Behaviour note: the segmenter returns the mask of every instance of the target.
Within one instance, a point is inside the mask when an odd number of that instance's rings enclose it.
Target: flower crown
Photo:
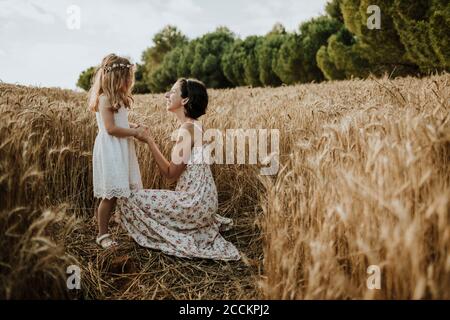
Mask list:
[[[106,66],[104,67],[105,71],[109,72],[110,71],[117,68],[130,68],[134,66],[131,64],[124,64],[120,63],[120,64],[115,63],[110,66]]]

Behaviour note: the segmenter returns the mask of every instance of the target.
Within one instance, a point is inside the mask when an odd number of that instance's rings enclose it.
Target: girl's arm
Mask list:
[[[114,122],[114,113],[110,104],[106,96],[99,96],[99,110],[102,116],[106,130],[110,135],[121,138],[126,137],[135,137],[139,134],[139,130],[136,128],[124,128],[116,126]]]
[[[193,138],[193,124],[185,124],[180,131],[180,134],[178,138],[172,154],[172,158],[170,162],[166,159],[159,149],[153,138],[149,133],[146,137],[146,141],[163,176],[164,176],[171,182],[176,182],[183,172],[189,159],[192,147],[194,143]]]
[[[129,126],[130,124],[130,128],[136,129],[138,128],[142,128],[149,129],[149,127],[145,125],[141,124],[131,123],[130,121]]]

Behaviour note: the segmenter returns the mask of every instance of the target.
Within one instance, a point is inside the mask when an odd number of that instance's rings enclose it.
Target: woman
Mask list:
[[[232,220],[221,216],[216,213],[218,208],[218,198],[215,183],[209,165],[201,162],[203,149],[202,140],[202,129],[197,119],[206,112],[208,97],[206,87],[200,81],[179,79],[165,96],[167,103],[167,110],[175,114],[180,123],[179,135],[172,153],[172,158],[170,163],[162,154],[148,130],[138,136],[139,140],[147,143],[163,176],[177,183],[175,191],[167,190],[141,190],[133,192],[130,197],[119,201],[118,206],[121,213],[121,221],[124,227],[139,245],[160,250],[168,254],[188,258],[194,257],[221,260],[240,260],[240,254],[236,247],[221,236],[220,231],[228,230],[232,225]]]

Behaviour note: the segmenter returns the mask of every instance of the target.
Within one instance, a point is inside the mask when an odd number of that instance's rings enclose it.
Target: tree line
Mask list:
[[[162,92],[166,90],[180,77],[193,77],[201,80],[210,88],[227,88],[239,86],[268,86],[347,79],[354,77],[364,78],[370,75],[380,76],[386,73],[392,76],[418,75],[450,70],[450,2],[446,0],[331,0],[326,4],[325,14],[302,23],[296,32],[289,32],[280,24],[276,24],[268,34],[261,36],[251,36],[241,39],[225,27],[220,27],[213,31],[190,41],[176,26],[166,26],[152,38],[153,44],[142,53],[142,62],[137,65],[135,93]],[[366,9],[371,5],[377,5],[380,9],[380,29],[371,29],[367,27],[367,22],[374,14]],[[78,87],[88,90],[94,70],[92,66],[81,73],[77,83]]]

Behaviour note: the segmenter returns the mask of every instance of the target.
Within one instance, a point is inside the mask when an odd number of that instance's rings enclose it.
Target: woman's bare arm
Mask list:
[[[146,141],[149,146],[151,151],[160,170],[163,176],[167,178],[171,183],[177,180],[185,169],[187,163],[189,159],[192,147],[194,143],[193,138],[193,124],[185,124],[180,131],[180,134],[176,143],[172,157],[171,161],[168,161],[164,156],[159,149],[152,136],[150,135],[146,136]],[[178,151],[178,154],[175,153]]]

